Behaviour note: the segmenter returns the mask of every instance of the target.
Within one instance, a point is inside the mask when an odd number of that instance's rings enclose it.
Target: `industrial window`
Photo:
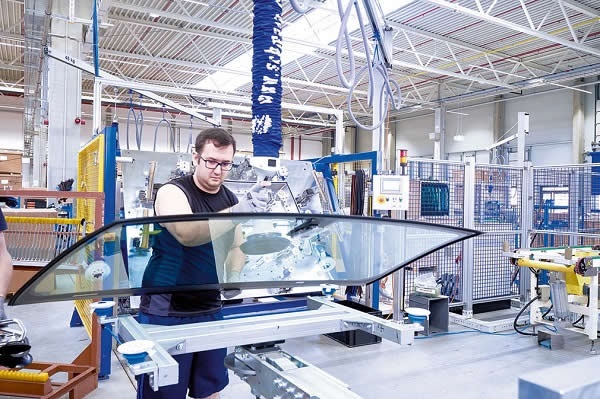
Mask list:
[[[437,182],[421,182],[421,216],[449,216],[449,198],[450,196],[448,184]]]

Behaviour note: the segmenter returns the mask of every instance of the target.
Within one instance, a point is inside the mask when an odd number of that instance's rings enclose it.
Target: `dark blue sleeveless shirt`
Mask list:
[[[8,227],[4,216],[1,209],[0,210],[0,232],[6,230],[7,230]]]
[[[152,254],[143,276],[142,287],[214,284],[218,283],[217,269],[212,242],[198,246],[190,247],[180,244],[172,234],[165,228],[157,224],[154,229],[161,232],[152,238]],[[178,292],[171,294],[145,295],[141,297],[140,310],[145,313],[161,316],[191,317],[216,311],[221,308],[220,290],[198,290]],[[213,213],[231,207],[238,202],[237,198],[230,190],[223,186],[214,194],[206,193],[195,185],[192,174],[171,181],[166,184],[174,184],[185,193],[193,213]],[[233,230],[220,238],[220,244],[232,246],[234,234]]]

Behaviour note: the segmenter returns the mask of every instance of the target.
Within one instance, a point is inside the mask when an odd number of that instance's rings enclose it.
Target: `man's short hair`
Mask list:
[[[236,143],[234,137],[230,133],[225,130],[221,128],[209,128],[200,132],[196,138],[195,143],[195,148],[198,153],[201,153],[204,147],[207,142],[212,142],[215,147],[232,146],[235,154],[236,150]]]

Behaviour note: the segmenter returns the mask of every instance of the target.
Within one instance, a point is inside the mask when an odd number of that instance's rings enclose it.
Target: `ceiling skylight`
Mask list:
[[[314,53],[316,48],[331,45],[337,38],[340,26],[340,20],[336,0],[327,0],[322,7],[310,10],[295,22],[285,25],[282,31],[283,44],[282,57],[282,64],[285,65],[305,55]],[[198,83],[195,87],[199,89],[230,92],[251,81],[252,51],[248,51],[225,65],[222,68],[229,71],[241,71],[237,73],[222,71],[217,71]],[[415,0],[379,0],[382,12],[386,15],[410,3]],[[355,11],[352,11],[348,24],[348,31],[353,33],[359,26]],[[367,20],[366,13],[363,9],[363,18]],[[301,36],[302,40],[294,39]]]

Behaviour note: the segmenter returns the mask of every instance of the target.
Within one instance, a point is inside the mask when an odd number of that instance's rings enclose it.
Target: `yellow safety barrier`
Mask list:
[[[0,381],[5,380],[18,381],[41,382],[46,382],[49,378],[49,374],[46,372],[32,372],[12,370],[0,370]]]

